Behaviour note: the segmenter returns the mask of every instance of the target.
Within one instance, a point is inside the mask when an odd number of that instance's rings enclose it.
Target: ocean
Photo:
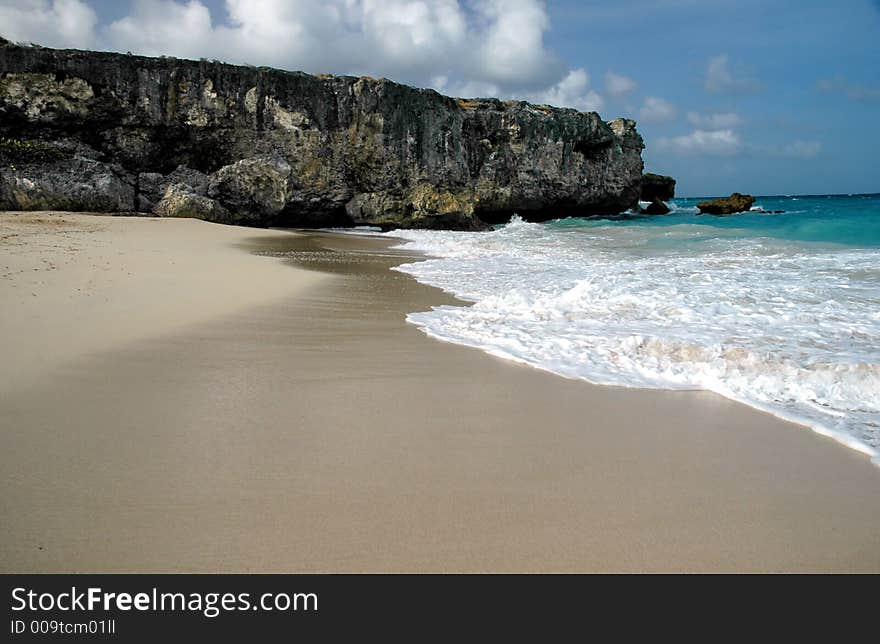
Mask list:
[[[786,211],[782,214],[744,213],[726,217],[697,215],[696,198],[672,201],[673,212],[664,216],[636,215],[605,219],[562,218],[544,223],[529,223],[517,218],[486,233],[398,230],[387,234],[404,239],[403,247],[424,252],[430,259],[397,267],[420,282],[441,288],[470,304],[410,312],[407,319],[431,336],[569,377],[600,384],[647,388],[708,390],[808,426],[870,456],[880,465],[880,195],[758,197],[755,208]]]

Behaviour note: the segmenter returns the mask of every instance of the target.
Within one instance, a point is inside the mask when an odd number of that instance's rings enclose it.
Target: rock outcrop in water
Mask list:
[[[712,200],[700,202],[697,205],[700,214],[727,215],[747,211],[751,208],[755,201],[753,196],[735,192],[728,197],[719,198]]]
[[[619,213],[637,205],[642,179],[642,140],[631,120],[602,121],[598,114],[493,99],[459,100],[382,79],[322,76],[210,62],[19,46],[0,40],[0,136],[12,142],[0,156],[0,208],[141,212],[256,225],[311,226],[366,224],[378,226],[477,229],[517,214],[528,220]],[[21,151],[29,146],[45,151],[44,157]]]
[[[656,215],[661,215],[668,214],[672,210],[664,203],[673,199],[676,181],[670,176],[660,175],[652,173],[645,173],[642,178],[640,201],[646,201],[651,203],[640,211],[645,214]]]
[[[670,208],[662,201],[658,198],[655,197],[647,207],[642,210],[643,213],[653,215],[663,215],[671,212]]]
[[[642,178],[641,191],[640,200],[651,202],[657,199],[664,203],[674,199],[676,181],[673,177],[651,173],[645,173]]]

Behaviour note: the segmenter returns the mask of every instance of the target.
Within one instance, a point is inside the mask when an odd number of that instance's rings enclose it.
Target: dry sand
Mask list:
[[[176,330],[281,297],[319,280],[318,276],[292,272],[279,261],[244,253],[235,246],[255,237],[267,237],[266,231],[218,225],[191,219],[128,218],[64,213],[0,213],[0,335],[3,339],[3,369],[0,373],[0,392],[27,385],[62,362],[139,339]]]
[[[404,313],[453,300],[387,267],[403,260],[382,242],[334,235],[285,236],[264,231],[251,245],[284,253],[312,274],[259,257],[249,271],[280,267],[297,276],[333,274],[313,287],[204,322],[85,355],[43,371],[32,385],[0,398],[0,456],[4,481],[0,511],[0,571],[880,571],[880,471],[861,455],[807,430],[709,393],[641,391],[588,385],[492,358],[478,351],[434,341],[404,322]],[[208,261],[193,239],[161,255],[167,262],[189,253]],[[2,350],[35,339],[2,336]],[[137,270],[129,286],[136,290],[152,278]],[[139,223],[120,219],[118,225],[140,235]],[[108,330],[94,317],[93,333]],[[80,243],[100,254],[85,234]],[[82,314],[69,305],[68,320]]]

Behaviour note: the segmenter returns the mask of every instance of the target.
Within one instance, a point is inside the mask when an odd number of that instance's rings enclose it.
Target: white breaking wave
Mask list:
[[[699,209],[695,206],[679,206],[673,199],[665,203],[670,210],[669,214],[695,214],[699,212]],[[648,201],[639,201],[640,210],[644,210],[652,203]]]
[[[670,214],[695,214],[699,212],[699,208],[695,205],[693,206],[679,206],[674,200],[670,200],[667,205],[670,209]]]
[[[877,251],[801,244],[764,238],[721,237],[700,225],[561,227],[527,223],[517,219],[493,232],[399,231],[390,234],[407,240],[403,247],[425,253],[432,258],[397,268],[474,304],[470,306],[440,306],[406,318],[433,337],[482,349],[489,353],[571,377],[602,384],[675,389],[706,389],[805,424],[880,461],[880,268]]]
[[[316,231],[320,232],[343,233],[351,235],[378,236],[382,233],[382,228],[375,226],[357,226],[355,227],[339,227],[317,228]]]

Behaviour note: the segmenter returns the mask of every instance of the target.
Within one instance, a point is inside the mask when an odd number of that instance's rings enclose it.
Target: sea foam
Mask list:
[[[692,216],[663,227],[577,220],[535,225],[515,218],[507,225],[488,233],[436,231],[396,231],[392,234],[405,240],[403,247],[428,254],[429,260],[400,265],[397,269],[473,303],[468,306],[442,306],[409,315],[407,319],[435,338],[479,348],[491,354],[594,383],[636,387],[708,390],[804,424],[880,461],[880,254],[876,248],[856,248],[755,236],[736,228],[717,229]]]

